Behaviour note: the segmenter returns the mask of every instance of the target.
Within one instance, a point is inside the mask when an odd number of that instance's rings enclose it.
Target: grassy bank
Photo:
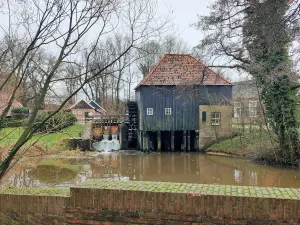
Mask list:
[[[275,140],[274,134],[270,134],[266,131],[260,132],[256,131],[251,133],[246,133],[243,135],[238,135],[235,137],[222,141],[218,143],[214,144],[207,149],[207,151],[212,152],[223,153],[232,155],[239,156],[258,161],[267,160],[271,160],[275,158],[275,151],[278,146]]]
[[[71,138],[79,137],[79,133],[83,133],[84,129],[84,125],[80,124],[75,124],[54,133],[40,134],[33,135],[34,137],[26,143],[22,149],[25,150],[26,148],[26,156],[42,156],[52,154],[58,154],[63,153],[67,155],[76,155],[75,151],[69,152],[71,151],[63,151],[68,149],[68,139]],[[4,128],[0,130],[0,155],[6,155],[9,150],[11,146],[13,146],[25,130],[22,128]]]
[[[44,147],[47,148],[57,147],[57,143],[61,142],[63,140],[76,137],[79,137],[79,132],[83,133],[84,127],[84,125],[80,124],[75,124],[63,129],[60,131],[53,133],[41,134],[37,134],[30,140],[28,144],[32,143],[38,140],[38,144],[39,144]],[[8,147],[13,145],[23,133],[24,129],[19,127],[17,128],[4,128],[0,130],[0,147]]]

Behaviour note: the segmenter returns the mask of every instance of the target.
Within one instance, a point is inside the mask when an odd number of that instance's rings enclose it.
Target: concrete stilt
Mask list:
[[[171,151],[174,152],[175,150],[175,132],[173,131],[171,131]]]
[[[157,134],[157,148],[158,152],[161,152],[161,145],[162,147],[161,138],[161,131],[158,131]]]
[[[187,145],[187,151],[190,152],[191,150],[191,138],[190,131],[187,131],[187,143],[188,147]]]
[[[142,132],[143,142],[143,148],[142,149],[143,151],[147,151],[148,149],[148,143],[147,132]]]
[[[183,137],[182,150],[185,151],[186,151],[187,147],[186,149],[187,146],[186,145],[187,141],[186,143],[186,138],[187,132],[185,131],[183,131]]]
[[[200,149],[199,146],[199,132],[197,129],[195,139],[195,148],[198,153]]]

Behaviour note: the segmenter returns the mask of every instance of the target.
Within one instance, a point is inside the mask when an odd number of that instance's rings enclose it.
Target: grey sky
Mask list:
[[[197,20],[197,14],[202,15],[206,15],[209,11],[207,7],[212,0],[158,0],[159,8],[162,12],[167,12],[170,8],[172,11],[172,15],[174,19],[174,25],[178,26],[179,36],[184,40],[192,47],[198,44],[201,36],[201,32],[196,30],[195,28],[190,26],[193,22],[194,24]]]

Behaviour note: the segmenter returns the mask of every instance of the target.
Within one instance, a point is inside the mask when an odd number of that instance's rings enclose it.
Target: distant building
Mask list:
[[[205,66],[202,62],[190,55],[176,54],[166,54],[153,69],[140,83],[135,90],[139,117],[138,132],[138,141],[142,150],[169,150],[173,151],[178,150],[197,150],[206,146],[216,139],[216,131],[222,136],[230,136],[230,125],[232,110],[230,104],[232,97],[232,84],[221,76]],[[223,106],[227,106],[226,110]]]
[[[80,100],[70,108],[71,112],[75,115],[77,119],[82,121],[83,120],[88,117],[95,117],[99,116],[106,115],[106,110],[94,101],[92,100],[88,101],[88,102],[84,100]]]
[[[0,93],[0,113],[1,115],[6,108],[7,108],[9,100],[10,100],[11,95],[7,93]],[[11,112],[13,108],[22,107],[24,106],[18,101],[17,100],[13,100],[13,102],[8,112],[7,117],[11,117],[12,116],[12,112]]]
[[[245,81],[237,82],[233,83],[233,92],[232,90],[233,96],[233,124],[237,124],[246,123],[244,124],[257,122],[261,119],[262,111],[262,110],[259,99],[259,90],[253,80],[247,80],[249,81]]]

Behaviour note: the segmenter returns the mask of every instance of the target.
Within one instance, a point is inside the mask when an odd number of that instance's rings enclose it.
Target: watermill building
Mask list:
[[[176,54],[166,54],[162,58],[148,75],[139,84],[135,89],[138,114],[138,120],[137,137],[139,145],[142,150],[165,151],[196,151],[208,145],[217,139],[230,135],[232,112],[230,104],[232,97],[232,84],[220,75],[207,67],[201,61],[190,55]]]

